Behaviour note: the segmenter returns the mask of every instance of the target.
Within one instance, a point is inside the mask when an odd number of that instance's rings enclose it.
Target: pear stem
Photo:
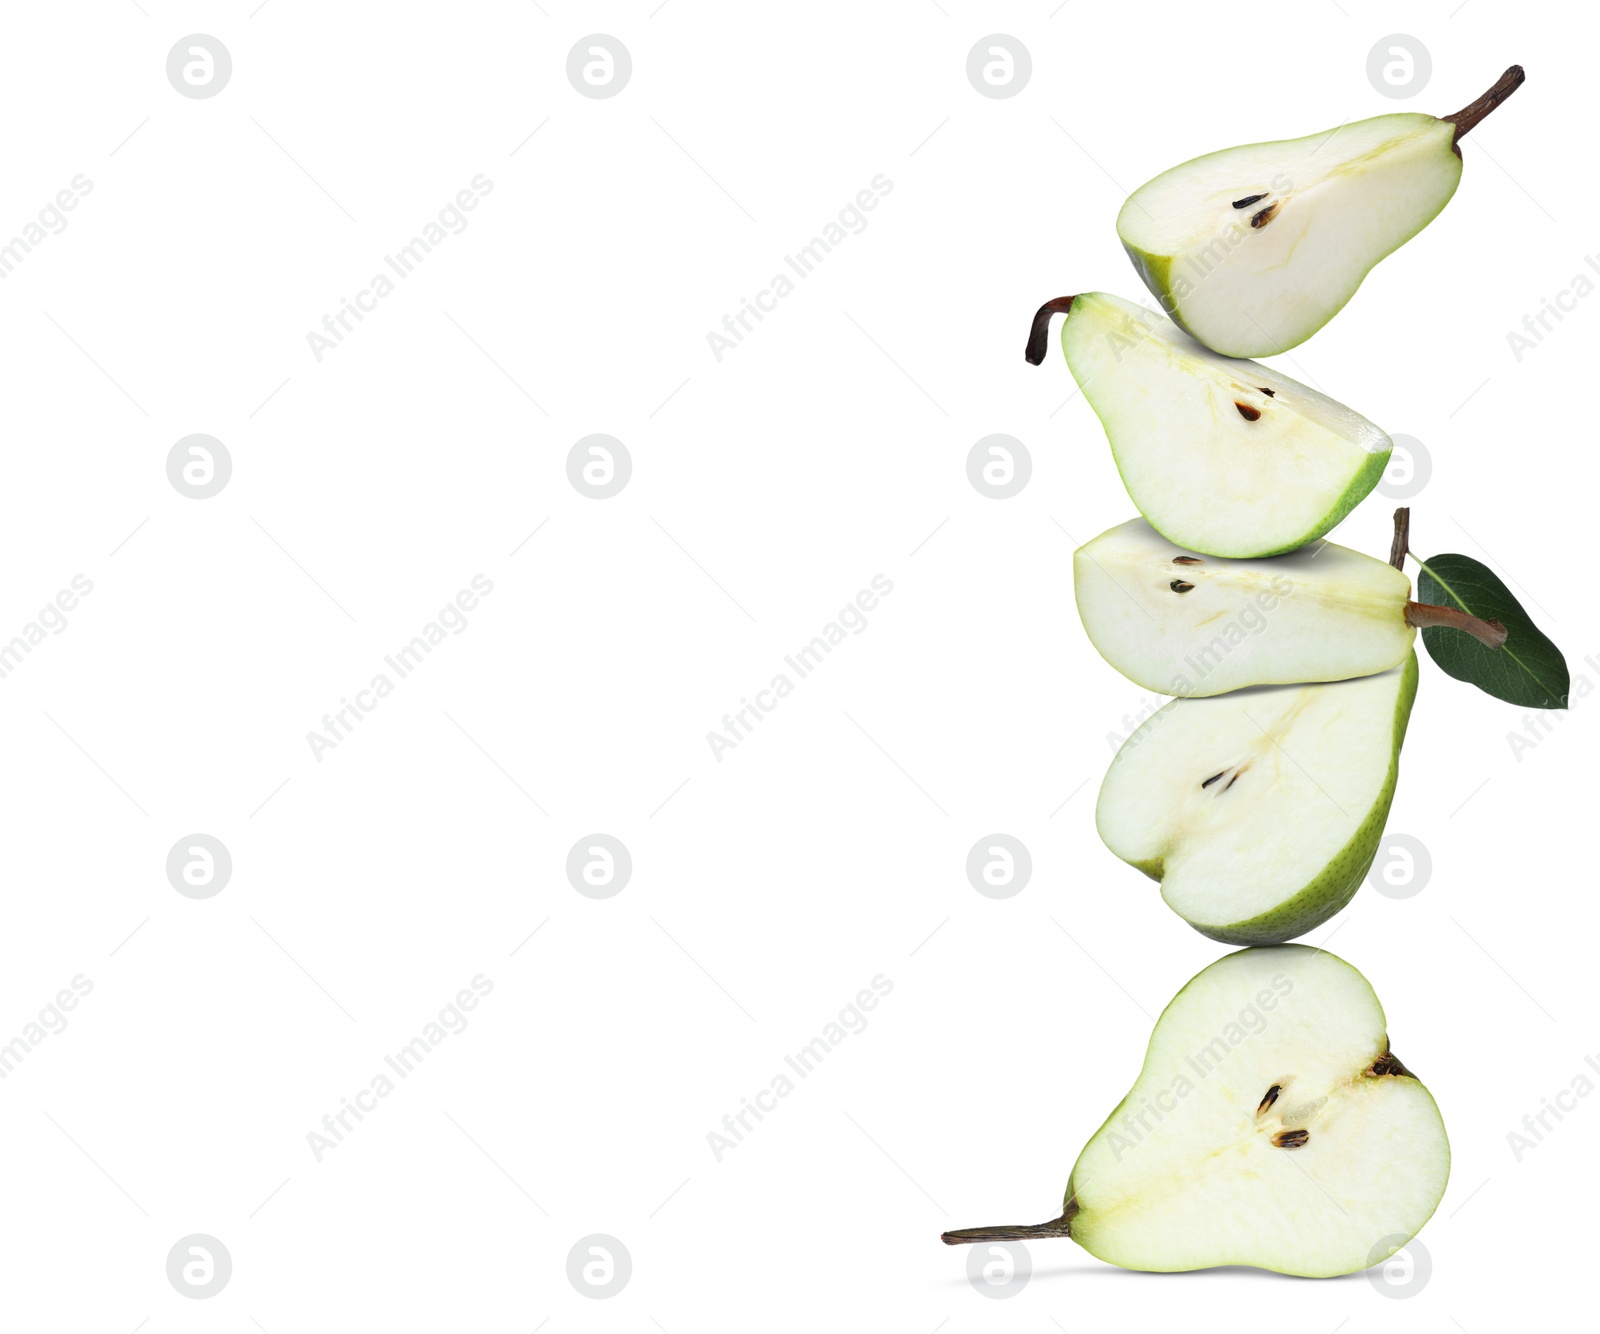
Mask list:
[[[1458,608],[1407,601],[1404,608],[1405,623],[1415,628],[1444,627],[1464,631],[1492,649],[1502,648],[1509,634],[1502,622],[1484,620]],[[1409,544],[1410,530],[1409,507],[1399,507],[1394,512],[1394,529],[1389,562],[1396,570],[1403,570],[1405,559],[1410,551]]]
[[[1504,72],[1491,88],[1460,111],[1440,118],[1456,126],[1453,142],[1453,146],[1513,93],[1524,82],[1525,74],[1521,65],[1513,65]]]
[[[1481,619],[1457,608],[1408,601],[1405,605],[1405,622],[1415,628],[1440,627],[1452,628],[1466,632],[1491,649],[1500,649],[1509,637],[1506,627],[1498,621]]]
[[[954,1245],[990,1241],[1021,1240],[1041,1238],[1070,1237],[1070,1223],[1077,1210],[1071,1209],[1058,1218],[1042,1224],[983,1227],[943,1233],[940,1238],[946,1245]]]
[[[1394,512],[1394,532],[1389,559],[1389,563],[1396,569],[1403,571],[1405,558],[1409,552],[1409,507],[1399,507]]]
[[[1053,314],[1067,314],[1075,298],[1071,295],[1050,300],[1040,307],[1033,318],[1025,353],[1026,360],[1033,365],[1040,365],[1046,353],[1049,321]]]

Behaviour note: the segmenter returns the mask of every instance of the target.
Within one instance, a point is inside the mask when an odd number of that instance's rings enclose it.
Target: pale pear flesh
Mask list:
[[[1358,413],[1267,366],[1214,354],[1158,314],[1114,295],[1090,293],[1074,297],[1060,337],[1070,370],[1105,429],[1124,485],[1144,518],[1170,541],[1201,554],[1238,557],[1269,556],[1298,548],[1331,530],[1380,480],[1393,443],[1388,435]]]
[[[1385,671],[1402,663],[1410,652],[1416,632],[1407,622],[1410,580],[1388,563],[1322,540],[1278,558],[1253,560],[1204,557],[1167,541],[1141,518],[1111,529],[1078,549],[1074,556],[1075,596],[1082,623],[1096,650],[1123,675],[1147,689],[1174,696],[1206,697],[1248,686],[1343,680]]]
[[[1448,1181],[1450,1153],[1442,1118],[1426,1088],[1390,1053],[1386,1017],[1370,985],[1353,967],[1325,951],[1284,944],[1240,951],[1203,969],[1169,1004],[1155,1025],[1141,1072],[1128,1095],[1086,1145],[1073,1168],[1061,1219],[1031,1228],[983,1228],[944,1234],[949,1243],[1068,1235],[1096,1257],[1132,1269],[1169,1272],[1238,1264],[1315,1278],[1354,1272],[1385,1260],[1417,1233],[1434,1212]]]
[[[1340,911],[1360,888],[1380,845],[1398,776],[1399,756],[1417,687],[1418,661],[1412,652],[1402,665],[1380,674],[1340,682],[1243,690],[1214,698],[1173,700],[1145,721],[1119,749],[1100,790],[1096,813],[1097,831],[1112,853],[1160,883],[1163,901],[1198,931],[1213,939],[1240,945],[1276,944],[1304,934]]]
[[[1164,310],[1206,346],[1231,357],[1253,357],[1280,353],[1301,344],[1343,308],[1372,267],[1422,230],[1447,205],[1459,182],[1463,162],[1454,149],[1455,126],[1421,113],[1397,113],[1348,124],[1298,139],[1241,146],[1202,156],[1168,170],[1134,191],[1118,215],[1118,233],[1135,267]]]
[[[1343,308],[1375,265],[1425,228],[1451,200],[1463,169],[1458,141],[1524,83],[1523,68],[1513,64],[1482,96],[1445,118],[1404,112],[1374,117],[1297,139],[1251,144],[1197,157],[1155,177],[1130,195],[1118,217],[1118,236],[1143,281],[1173,319],[1205,345],[1227,356],[1252,357],[1282,353],[1309,338]]]

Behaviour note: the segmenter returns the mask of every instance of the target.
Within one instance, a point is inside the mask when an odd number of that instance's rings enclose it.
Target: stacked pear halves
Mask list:
[[[1130,195],[1118,219],[1118,232],[1139,273],[1172,319],[1110,294],[1092,293],[1049,301],[1035,315],[1025,355],[1036,365],[1044,358],[1051,316],[1065,314],[1060,340],[1070,369],[1105,429],[1123,482],[1143,517],[1112,528],[1075,552],[1076,606],[1092,644],[1113,667],[1144,688],[1175,697],[1121,746],[1100,793],[1096,824],[1117,856],[1161,882],[1164,900],[1200,932],[1228,944],[1277,944],[1303,935],[1342,909],[1362,883],[1380,845],[1417,682],[1416,627],[1445,621],[1493,641],[1496,631],[1455,611],[1413,603],[1399,543],[1390,563],[1322,540],[1380,481],[1393,443],[1365,417],[1292,378],[1240,356],[1287,350],[1337,314],[1376,263],[1428,224],[1452,197],[1462,169],[1457,140],[1523,81],[1515,66],[1487,94],[1451,117],[1390,114],[1301,139],[1213,152],[1165,172]]]
[[[1138,1082],[1077,1159],[1061,1216],[1044,1224],[945,1233],[949,1244],[1069,1236],[1100,1257],[1135,1269],[1178,1270],[1239,1263],[1303,1275],[1346,1274],[1389,1258],[1429,1219],[1448,1180],[1449,1145],[1433,1098],[1389,1050],[1386,1021],[1370,986],[1353,967],[1320,950],[1284,944],[1337,914],[1360,887],[1380,846],[1418,680],[1416,627],[1451,626],[1498,648],[1504,626],[1411,600],[1403,510],[1389,562],[1321,540],[1377,485],[1393,442],[1367,418],[1250,357],[1285,351],[1311,336],[1349,301],[1369,269],[1429,224],[1451,198],[1462,172],[1458,140],[1523,81],[1514,66],[1482,97],[1453,116],[1387,115],[1298,140],[1250,145],[1200,157],[1159,175],[1128,197],[1117,230],[1139,274],[1171,319],[1103,292],[1055,299],[1038,310],[1026,351],[1030,363],[1043,360],[1052,316],[1065,314],[1061,341],[1070,370],[1105,429],[1120,476],[1141,515],[1090,540],[1073,557],[1077,607],[1088,636],[1105,660],[1139,686],[1174,697],[1120,745],[1100,792],[1095,821],[1114,854],[1159,882],[1165,903],[1208,938],[1250,947],[1208,966],[1181,991],[1158,1020]]]

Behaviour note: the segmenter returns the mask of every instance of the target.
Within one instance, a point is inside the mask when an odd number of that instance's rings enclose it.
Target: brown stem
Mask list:
[[[1075,298],[1071,295],[1047,301],[1034,315],[1025,352],[1026,361],[1034,365],[1040,365],[1046,353],[1049,320],[1053,314],[1067,314]]]
[[[1403,571],[1405,558],[1409,551],[1409,507],[1400,507],[1394,511],[1394,534],[1389,558],[1389,562],[1395,569]]]
[[[1023,1240],[1039,1238],[1070,1237],[1070,1221],[1078,1210],[1070,1209],[1058,1218],[1042,1224],[983,1227],[943,1233],[940,1238],[946,1245],[954,1245],[988,1241]]]
[[[1525,75],[1521,65],[1513,65],[1504,72],[1491,88],[1460,111],[1440,118],[1456,126],[1453,142],[1453,146],[1513,93],[1524,81]]]
[[[1485,621],[1457,608],[1408,601],[1405,605],[1405,623],[1415,628],[1440,627],[1454,628],[1470,634],[1491,649],[1500,649],[1506,641],[1508,632],[1502,623],[1492,620]]]

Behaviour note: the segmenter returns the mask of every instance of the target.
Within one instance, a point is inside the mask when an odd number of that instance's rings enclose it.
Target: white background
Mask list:
[[[0,234],[15,235],[79,172],[94,189],[0,284],[6,442],[0,635],[15,635],[78,573],[94,590],[0,685],[6,852],[0,1042],[11,1040],[79,973],[94,989],[0,1084],[7,1326],[58,1330],[615,1329],[858,1328],[1335,1327],[1494,1330],[1540,1306],[1585,1303],[1600,1097],[1587,1100],[1519,1163],[1506,1139],[1600,1049],[1591,994],[1594,893],[1577,872],[1593,817],[1592,703],[1581,700],[1518,760],[1522,714],[1445,677],[1426,659],[1390,824],[1431,850],[1432,880],[1404,901],[1368,889],[1311,940],[1357,965],[1385,1003],[1395,1049],[1436,1094],[1455,1150],[1450,1190],[1424,1235],[1434,1274],[1409,1301],[1385,1301],[1363,1276],[1317,1284],[1248,1271],[1177,1277],[1118,1272],[1066,1242],[1034,1245],[1032,1283],[1006,1302],[977,1295],[943,1228],[1054,1216],[1075,1154],[1131,1084],[1159,1007],[1224,949],[1189,929],[1095,838],[1092,801],[1123,718],[1153,702],[1097,658],[1071,610],[1070,551],[1134,511],[1057,351],[1037,370],[1020,353],[1041,300],[1094,288],[1145,297],[1113,231],[1125,190],[1197,153],[1402,109],[1453,112],[1519,60],[1529,83],[1470,138],[1455,202],[1281,368],[1427,446],[1434,475],[1412,504],[1415,548],[1487,560],[1595,682],[1592,381],[1600,299],[1584,301],[1519,363],[1505,335],[1586,269],[1600,194],[1585,162],[1597,33],[1554,5],[1304,3],[1253,13],[1172,4],[605,4],[335,5],[98,1],[6,9],[0,79],[7,131]],[[867,624],[720,762],[705,736],[880,573],[894,582]],[[305,338],[480,172],[494,190],[413,276],[319,363]],[[338,747],[315,759],[305,737],[479,573],[494,593]],[[494,990],[412,1077],[318,1163],[306,1138],[479,973]],[[857,1032],[720,1163],[706,1138],[880,973],[894,988]],[[705,338],[881,172],[894,187],[849,239],[719,363]],[[973,842],[999,830],[1032,850],[1032,881],[1012,900],[981,898],[963,872]],[[633,878],[614,899],[580,897],[563,871],[569,848],[596,830],[628,845]],[[195,1231],[226,1243],[234,1276],[219,1296],[192,1302],[167,1282],[167,1250]],[[625,1291],[593,1302],[567,1283],[567,1251],[590,1232],[620,1237],[634,1260]],[[596,31],[627,44],[633,78],[609,101],[580,97],[564,75],[568,49]],[[196,31],[227,44],[234,74],[215,98],[185,99],[165,79],[167,50]],[[1026,442],[1034,473],[1013,500],[980,496],[964,472],[972,443],[1000,431]],[[167,883],[168,849],[197,830],[224,842],[235,866],[221,894],[196,902]],[[1015,98],[979,97],[964,73],[969,48],[995,31],[1028,45],[1033,77]],[[614,499],[587,499],[566,478],[568,449],[595,431],[626,442],[634,475]],[[225,442],[233,478],[212,500],[180,496],[164,472],[173,442],[199,431]],[[1368,84],[1367,52],[1397,30],[1432,52],[1430,86],[1397,103]],[[1375,494],[1334,536],[1383,555],[1393,502]]]

